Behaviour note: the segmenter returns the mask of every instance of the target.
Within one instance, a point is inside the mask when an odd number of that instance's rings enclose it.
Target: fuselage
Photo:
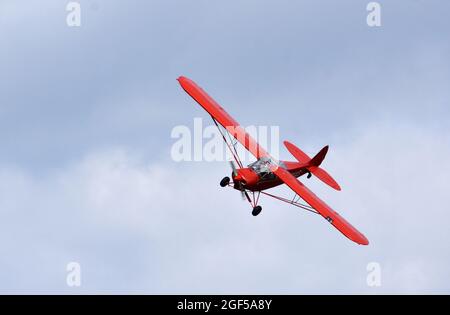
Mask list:
[[[237,174],[232,174],[232,177],[235,189],[240,190],[246,189],[252,191],[260,191],[275,187],[284,183],[278,177],[267,169],[259,167],[257,167],[261,165],[254,163],[245,168],[237,169]],[[293,176],[298,177],[308,173],[304,163],[296,162],[285,161],[281,161],[277,164],[281,167],[289,171]]]

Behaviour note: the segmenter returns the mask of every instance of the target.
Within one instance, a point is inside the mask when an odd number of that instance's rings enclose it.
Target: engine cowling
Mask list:
[[[248,168],[237,169],[237,175],[233,177],[233,182],[238,183],[236,182],[240,182],[245,185],[251,186],[257,184],[259,180],[259,177],[252,169]]]

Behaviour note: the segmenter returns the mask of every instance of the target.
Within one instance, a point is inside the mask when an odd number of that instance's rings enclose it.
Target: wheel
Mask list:
[[[226,187],[229,183],[230,182],[230,178],[228,177],[224,177],[220,182],[220,186],[222,187]]]
[[[257,206],[253,208],[252,213],[253,216],[257,216],[262,210],[262,207],[261,206]]]

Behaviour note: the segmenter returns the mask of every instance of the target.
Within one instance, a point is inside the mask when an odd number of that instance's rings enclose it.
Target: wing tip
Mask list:
[[[369,241],[365,236],[361,234],[359,238],[357,239],[359,240],[353,240],[360,245],[364,245],[365,246],[369,245]]]

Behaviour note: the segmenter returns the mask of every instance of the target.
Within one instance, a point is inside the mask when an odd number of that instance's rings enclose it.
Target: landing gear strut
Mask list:
[[[258,205],[259,197],[261,192],[259,191],[247,191],[241,181],[237,181],[233,183],[235,189],[239,190],[241,192],[243,200],[247,199],[247,200],[251,205],[253,207],[252,211],[252,215],[254,216],[258,216],[261,212],[262,211],[262,207]],[[223,187],[228,186],[230,183],[230,178],[228,177],[224,177],[220,182],[220,186]],[[248,192],[251,192],[251,198]]]
[[[230,178],[228,177],[224,177],[220,182],[220,186],[223,187],[229,186],[228,185],[230,182]]]
[[[262,211],[262,207],[260,206],[255,206],[252,211],[252,215],[255,216],[256,216]]]
[[[260,194],[260,190],[256,192],[252,191],[252,198],[249,198],[248,196],[248,200],[253,207],[252,214],[254,216],[255,216],[259,215],[262,210],[262,207],[258,205],[259,198]]]

